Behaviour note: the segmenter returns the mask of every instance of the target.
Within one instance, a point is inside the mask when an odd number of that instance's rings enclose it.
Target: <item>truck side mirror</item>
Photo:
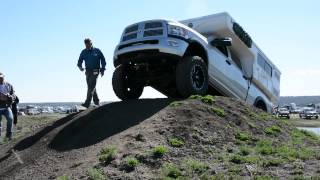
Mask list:
[[[232,39],[230,38],[217,38],[215,39],[210,42],[211,45],[216,47],[217,46],[232,46]]]

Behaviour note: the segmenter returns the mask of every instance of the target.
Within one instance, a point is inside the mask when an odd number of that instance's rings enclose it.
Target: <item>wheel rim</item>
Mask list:
[[[191,79],[193,87],[197,90],[201,90],[204,86],[205,82],[205,74],[203,69],[200,65],[197,65],[193,66],[191,74]]]

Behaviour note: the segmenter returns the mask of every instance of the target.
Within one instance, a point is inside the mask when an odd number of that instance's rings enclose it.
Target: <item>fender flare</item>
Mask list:
[[[192,45],[195,45],[201,48],[204,51],[201,53],[204,53],[203,55],[205,56],[203,57],[202,57],[206,64],[208,65],[209,58],[207,49],[206,49],[204,45],[198,41],[193,39],[188,39],[185,41],[187,41],[189,45],[188,46],[185,52],[184,56],[186,56],[187,53],[189,49]]]

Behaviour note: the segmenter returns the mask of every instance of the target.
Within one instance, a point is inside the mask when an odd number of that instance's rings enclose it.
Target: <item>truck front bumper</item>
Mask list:
[[[173,56],[178,56],[182,57],[187,49],[189,44],[186,40],[170,37],[158,37],[160,38],[144,39],[138,40],[133,42],[123,43],[119,44],[116,48],[114,54],[114,64],[118,64],[116,62],[119,58],[122,54],[123,55],[135,52],[140,52],[152,50],[156,50],[161,53],[175,55]]]

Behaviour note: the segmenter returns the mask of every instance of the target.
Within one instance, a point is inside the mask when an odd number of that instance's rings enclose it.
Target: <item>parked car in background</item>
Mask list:
[[[278,111],[278,117],[284,117],[288,119],[290,119],[290,113],[288,109],[286,108],[280,108]]]
[[[36,109],[28,109],[26,114],[29,115],[38,115],[42,113],[38,110]]]
[[[317,119],[319,118],[319,114],[317,113],[315,109],[311,108],[304,108],[303,110],[299,115],[301,119],[311,119],[313,118]]]
[[[292,110],[292,112],[290,113],[295,114],[300,114],[302,111],[302,109],[297,107],[296,109]]]

